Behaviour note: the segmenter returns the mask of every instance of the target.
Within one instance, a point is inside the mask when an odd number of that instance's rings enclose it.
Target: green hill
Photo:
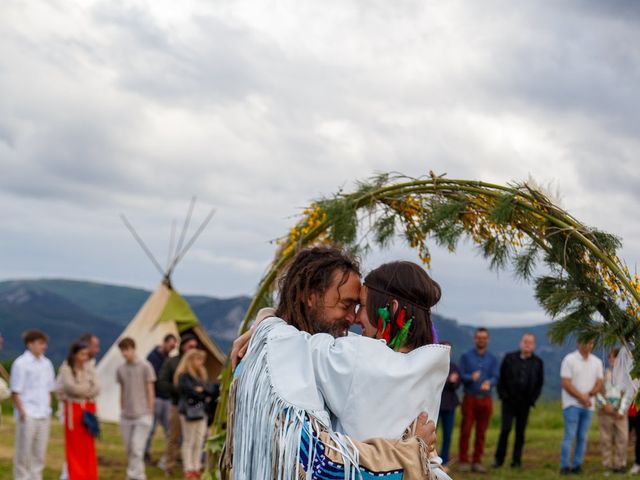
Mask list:
[[[121,325],[126,325],[147,298],[150,292],[142,289],[83,281],[56,279],[46,279],[42,280],[35,280],[0,283],[0,295],[4,288],[10,288],[15,284],[42,289],[64,298],[73,304],[80,305],[95,315],[111,320]]]
[[[50,337],[49,348],[49,357],[58,365],[64,358],[71,342],[86,332],[94,332],[107,344],[112,343],[121,329],[121,325],[91,312],[89,308],[84,308],[49,290],[32,283],[21,284],[16,282],[9,287],[0,284],[0,330],[4,337],[4,357],[14,358],[24,350],[21,335],[23,331],[29,328],[36,328],[47,332]]]
[[[39,328],[48,333],[51,338],[48,355],[56,365],[62,361],[71,342],[85,332],[93,332],[101,338],[104,352],[117,337],[147,299],[151,292],[143,289],[72,280],[47,279],[43,280],[15,280],[0,282],[0,329],[5,339],[3,358],[13,358],[22,352],[21,332],[29,328]],[[224,299],[202,296],[185,296],[205,328],[223,350],[227,351],[236,335],[238,326],[250,299],[246,297]]]

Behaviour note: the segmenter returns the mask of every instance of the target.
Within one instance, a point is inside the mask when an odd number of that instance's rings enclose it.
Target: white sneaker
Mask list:
[[[638,464],[634,464],[632,468],[630,469],[629,474],[639,474],[640,472],[640,465]]]

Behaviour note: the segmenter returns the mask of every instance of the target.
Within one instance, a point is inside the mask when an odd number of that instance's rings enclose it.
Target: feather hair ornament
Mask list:
[[[403,307],[398,314],[396,324],[400,329],[391,341],[389,345],[392,349],[397,350],[403,346],[407,338],[413,321],[413,317],[412,317],[405,321],[406,315],[406,307]]]
[[[388,304],[383,307],[378,308],[378,331],[381,335],[384,340],[389,344],[390,340],[390,325],[389,318],[390,314]]]

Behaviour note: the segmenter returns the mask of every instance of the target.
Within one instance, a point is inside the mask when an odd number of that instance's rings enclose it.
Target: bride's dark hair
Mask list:
[[[389,310],[390,328],[389,338],[393,339],[401,330],[397,323],[398,317],[403,308],[407,309],[404,313],[406,320],[413,319],[403,346],[413,349],[428,344],[434,343],[434,333],[431,315],[431,308],[441,299],[441,289],[438,283],[431,278],[422,267],[412,262],[406,261],[397,261],[384,264],[373,270],[365,277],[364,284],[367,288],[367,300],[366,304],[368,320],[374,327],[378,328],[379,309],[387,306]],[[398,309],[393,313],[392,306],[393,299],[398,302]]]

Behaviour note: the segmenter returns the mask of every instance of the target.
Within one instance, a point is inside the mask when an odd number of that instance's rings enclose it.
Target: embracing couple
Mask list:
[[[367,275],[362,285],[359,267],[356,261],[337,249],[316,247],[299,252],[279,282],[279,303],[276,309],[262,309],[251,330],[234,342],[233,361],[242,360],[236,369],[229,400],[227,438],[224,462],[234,479],[373,479],[448,479],[434,450],[436,421],[442,390],[449,371],[449,346],[438,345],[430,308],[440,300],[440,288],[421,267],[410,262],[395,262],[382,265]],[[362,326],[363,336],[348,333],[354,322]]]

